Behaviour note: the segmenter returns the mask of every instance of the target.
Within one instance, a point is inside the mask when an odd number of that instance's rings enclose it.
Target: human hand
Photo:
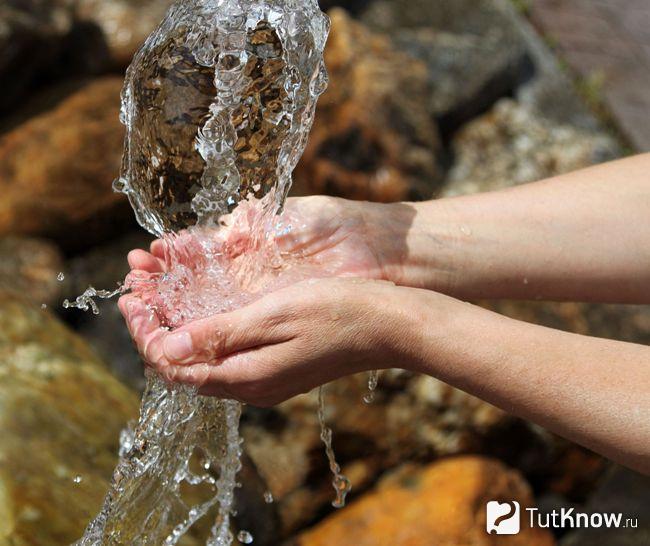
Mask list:
[[[201,394],[237,399],[258,406],[271,406],[342,376],[367,370],[388,367],[408,367],[408,355],[413,349],[412,332],[416,331],[413,314],[404,314],[405,299],[420,291],[396,287],[390,283],[347,278],[328,278],[301,282],[263,297],[254,303],[234,311],[195,321],[173,331],[161,328],[159,320],[136,295],[123,296],[118,303],[133,337],[145,361],[170,381],[196,386]]]
[[[406,253],[404,233],[408,228],[412,214],[411,207],[406,204],[395,204],[391,205],[354,201],[322,196],[288,198],[284,212],[276,227],[275,241],[281,253],[299,264],[321,267],[327,276],[347,276],[398,282],[401,276],[401,263]],[[134,250],[129,255],[129,262],[137,277],[165,271],[169,265],[168,244],[158,239],[152,245],[150,251]],[[247,247],[246,237],[250,235],[235,228],[229,234],[223,235],[224,245],[232,259],[237,259],[239,250]],[[200,259],[201,253],[185,252],[185,258]],[[176,242],[180,247],[184,244],[182,238]]]

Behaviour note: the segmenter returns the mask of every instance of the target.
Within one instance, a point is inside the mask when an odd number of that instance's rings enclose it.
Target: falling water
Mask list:
[[[182,0],[173,5],[158,29],[151,34],[127,71],[120,118],[127,130],[121,175],[113,187],[127,195],[142,226],[166,241],[165,272],[129,280],[114,292],[91,288],[66,306],[97,310],[93,297],[109,297],[130,289],[148,304],[152,319],[171,330],[190,321],[239,308],[280,287],[312,275],[307,267],[279,252],[273,235],[284,229],[278,217],[291,183],[291,174],[302,153],[313,119],[316,101],[328,84],[322,54],[330,23],[313,0]],[[234,538],[231,527],[236,479],[242,450],[238,427],[242,408],[239,402],[199,396],[194,387],[177,384],[148,370],[139,419],[123,432],[120,443],[120,459],[100,514],[91,522],[78,546],[135,545],[143,546],[174,545],[200,519],[217,510],[206,546],[229,546]],[[321,394],[319,398],[319,417],[337,492],[336,505],[342,505],[349,487],[334,458]],[[238,540],[246,545],[254,539],[247,531],[239,531]]]

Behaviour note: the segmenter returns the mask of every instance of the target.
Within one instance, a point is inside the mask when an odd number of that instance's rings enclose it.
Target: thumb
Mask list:
[[[219,314],[205,319],[194,321],[174,331],[165,334],[162,340],[163,354],[168,363],[186,365],[209,362],[254,347],[283,341],[281,324],[269,320],[270,311],[264,306],[253,304],[247,307],[228,313]]]

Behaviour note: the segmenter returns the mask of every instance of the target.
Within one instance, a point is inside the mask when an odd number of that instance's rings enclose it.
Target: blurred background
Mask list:
[[[138,227],[125,197],[110,190],[120,166],[123,132],[118,115],[123,73],[133,54],[166,11],[170,0],[0,0],[0,546],[59,546],[74,542],[100,507],[116,460],[120,429],[137,414],[143,371],[114,302],[102,303],[100,317],[62,309],[61,299],[81,294],[89,284],[112,290],[127,272],[126,251],[148,244],[149,236]],[[424,199],[491,190],[527,182],[650,149],[650,3],[646,0],[325,0],[320,3],[333,19],[326,57],[332,83],[321,100],[308,148],[295,174],[294,194],[318,193],[380,201]],[[650,484],[648,479],[616,467],[603,458],[431,378],[395,371],[382,373],[375,402],[364,405],[367,377],[350,377],[327,387],[328,413],[336,455],[354,487],[348,508],[333,511],[331,478],[320,440],[313,397],[300,397],[271,410],[246,409],[242,427],[246,451],[236,523],[254,534],[256,545],[483,545],[638,546],[650,544]],[[585,334],[650,344],[650,310],[646,307],[529,302],[481,302],[484,306],[520,319]],[[626,530],[523,529],[519,535],[496,537],[485,533],[485,502],[511,499],[546,510],[563,506],[589,511],[615,511],[639,518],[639,528]],[[263,502],[267,489],[275,502]],[[200,544],[191,535],[185,544]]]

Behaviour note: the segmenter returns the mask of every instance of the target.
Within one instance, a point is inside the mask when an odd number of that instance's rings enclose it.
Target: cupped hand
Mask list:
[[[250,305],[231,312],[192,322],[171,332],[162,328],[157,318],[136,295],[123,296],[119,303],[133,337],[145,361],[170,381],[197,386],[201,394],[230,398],[266,408],[344,375],[372,369],[402,365],[409,347],[408,336],[414,325],[398,311],[410,289],[396,287],[390,283],[349,278],[329,278],[301,282],[267,295]],[[160,267],[151,261],[151,267]]]
[[[394,226],[402,221],[397,206],[347,200],[323,196],[288,198],[283,214],[278,218],[275,240],[281,253],[290,256],[292,260],[322,267],[328,276],[349,276],[372,279],[396,281],[399,276],[399,263],[405,251],[402,242],[394,240],[400,229]],[[128,258],[133,270],[148,273],[157,273],[165,270],[169,263],[167,244],[158,239],[152,245],[150,251],[133,250]],[[233,244],[232,239],[245,237],[246,233],[232,233],[229,247],[231,251],[247,246],[243,240]]]

